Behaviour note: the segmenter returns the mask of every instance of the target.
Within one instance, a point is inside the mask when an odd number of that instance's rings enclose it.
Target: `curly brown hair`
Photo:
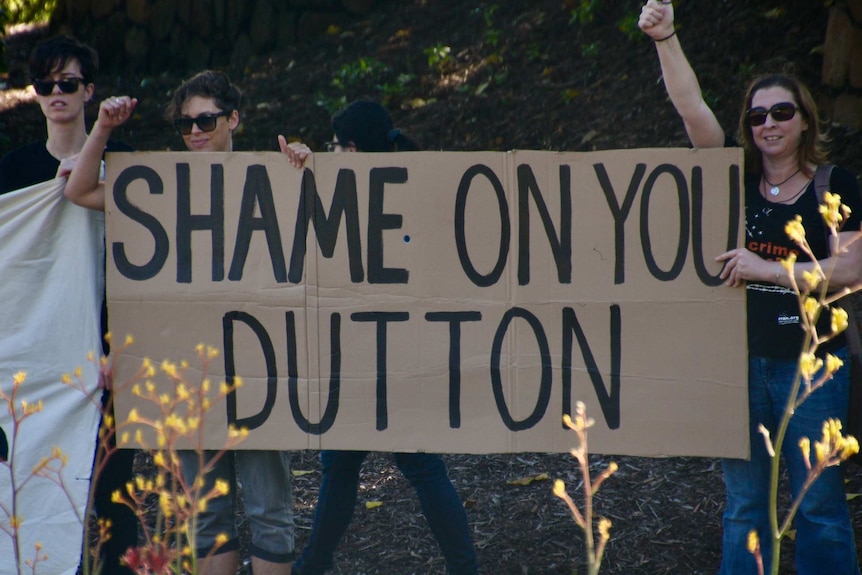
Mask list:
[[[220,110],[229,113],[239,109],[241,104],[241,90],[232,83],[228,75],[223,72],[211,70],[204,70],[185,81],[174,90],[171,100],[166,108],[165,117],[171,122],[181,116],[183,104],[190,98],[196,96],[211,98]]]

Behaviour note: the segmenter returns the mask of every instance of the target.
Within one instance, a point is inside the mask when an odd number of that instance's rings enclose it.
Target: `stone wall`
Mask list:
[[[824,56],[822,74],[823,84],[828,88],[830,96],[824,107],[834,123],[855,128],[862,129],[862,0],[845,0],[837,2],[831,7],[824,47]]]
[[[379,0],[60,0],[51,22],[51,31],[72,33],[98,50],[104,71],[157,72],[167,69],[198,69],[209,67],[241,69],[251,57],[326,33],[331,26],[340,26],[370,11]]]

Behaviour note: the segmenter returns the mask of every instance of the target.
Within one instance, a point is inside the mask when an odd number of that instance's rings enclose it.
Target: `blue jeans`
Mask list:
[[[243,493],[243,501],[251,532],[250,555],[272,563],[288,563],[294,559],[294,528],[292,490],[289,466],[289,451],[237,450],[224,453],[205,477],[201,493],[207,493],[214,485],[216,479],[224,479],[230,482],[230,493],[226,496],[216,497],[208,502],[206,511],[197,513],[196,554],[202,558],[211,551],[219,534],[228,534],[228,541],[217,549],[216,554],[239,550],[239,535],[236,526],[236,493],[238,484],[234,468],[238,474]],[[198,451],[182,450],[177,452],[182,466],[184,478],[189,485],[199,473],[200,461]],[[209,461],[217,452],[204,451],[205,461]]]
[[[462,502],[448,477],[444,462],[438,455],[422,453],[394,453],[395,461],[405,478],[409,480],[417,494],[424,514],[443,554],[449,575],[473,575],[478,573],[477,558]],[[322,479],[310,540],[295,565],[294,573],[305,575],[321,575],[333,566],[333,555],[351,520],[357,498],[360,468],[368,452],[358,451],[321,451]]]
[[[723,520],[723,549],[720,575],[753,575],[757,573],[754,556],[747,551],[746,543],[748,532],[756,527],[760,539],[765,569],[767,573],[772,560],[771,535],[768,516],[768,503],[771,460],[757,426],[762,423],[769,431],[773,440],[785,407],[797,366],[797,361],[758,357],[749,357],[749,398],[751,460],[726,459],[722,462],[727,496],[726,509]],[[813,484],[803,499],[795,518],[797,532],[795,558],[798,575],[860,575],[856,562],[855,542],[846,499],[842,467],[829,467]],[[846,348],[834,354],[845,361],[845,366],[836,373],[834,378],[812,394],[795,412],[790,421],[783,445],[782,454],[788,469],[792,495],[795,500],[808,474],[799,445],[801,437],[808,437],[812,444],[821,439],[823,422],[830,417],[846,421],[849,378],[849,361]],[[783,519],[779,512],[779,525]]]

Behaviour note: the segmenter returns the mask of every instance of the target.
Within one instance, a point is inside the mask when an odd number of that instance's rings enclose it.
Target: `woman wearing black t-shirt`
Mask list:
[[[816,105],[808,89],[791,75],[775,74],[755,78],[746,90],[737,137],[745,152],[746,245],[720,255],[715,259],[725,265],[721,276],[727,285],[746,287],[748,316],[750,460],[727,459],[722,462],[727,499],[723,523],[722,575],[752,575],[758,572],[754,556],[746,547],[750,531],[758,531],[764,565],[768,570],[772,562],[772,530],[769,517],[771,458],[759,426],[765,427],[774,439],[792,389],[805,336],[801,325],[799,300],[792,288],[794,284],[780,261],[795,251],[799,257],[793,269],[796,285],[806,285],[803,273],[812,271],[815,265],[785,233],[785,224],[799,215],[812,251],[822,269],[830,271],[829,286],[832,290],[856,286],[862,279],[862,242],[851,243],[842,253],[831,253],[815,187],[815,173],[827,163]],[[841,467],[833,466],[824,470],[803,497],[796,516],[796,565],[798,574],[858,575],[854,535],[849,516]],[[654,40],[668,94],[683,120],[691,143],[698,148],[723,147],[729,139],[705,101],[697,79],[682,50],[673,22],[673,5],[668,1],[649,0],[642,10],[638,25]],[[809,472],[799,443],[802,437],[817,441],[827,418],[846,420],[849,376],[846,366],[795,409],[785,435],[782,452],[788,470],[793,497],[800,495]],[[859,233],[862,203],[855,177],[845,169],[834,168],[828,188],[852,209],[838,238],[843,247]],[[850,364],[843,334],[820,346],[818,355],[828,352]],[[818,334],[829,335],[829,323]]]

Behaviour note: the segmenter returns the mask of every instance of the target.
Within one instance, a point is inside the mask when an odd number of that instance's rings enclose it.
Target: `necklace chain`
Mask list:
[[[800,189],[800,190],[790,197],[774,202],[776,203],[785,204],[789,204],[793,202],[797,198],[807,189],[811,181],[811,178],[808,178]]]
[[[780,186],[786,183],[800,172],[802,168],[799,168],[792,174],[787,178],[780,183],[774,184],[768,180],[768,179],[765,175],[765,171],[762,175],[763,180],[770,186],[769,192],[771,196],[776,196],[780,194]]]

